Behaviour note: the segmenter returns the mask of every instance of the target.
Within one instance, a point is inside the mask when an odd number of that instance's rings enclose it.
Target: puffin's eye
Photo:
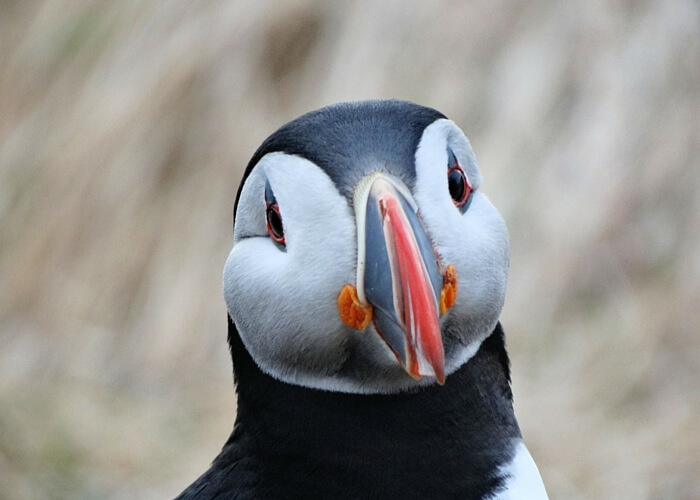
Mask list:
[[[268,232],[272,239],[277,243],[284,245],[285,241],[284,233],[281,215],[279,211],[278,203],[276,203],[272,205],[268,204],[266,209],[267,227]]]
[[[284,247],[285,243],[284,229],[281,215],[278,204],[270,186],[269,182],[267,182],[265,188],[266,215],[267,227],[268,233],[274,242]]]
[[[448,185],[449,191],[455,205],[459,208],[465,207],[470,199],[471,198],[472,188],[468,181],[466,175],[458,163],[452,151],[448,151],[449,155],[449,159],[447,175],[448,179]]]

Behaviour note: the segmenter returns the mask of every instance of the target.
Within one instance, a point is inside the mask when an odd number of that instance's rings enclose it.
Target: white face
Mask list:
[[[285,382],[328,390],[362,393],[396,392],[416,385],[437,383],[431,378],[415,380],[408,375],[371,323],[362,332],[349,328],[340,318],[337,302],[339,292],[347,284],[356,285],[358,251],[357,224],[352,200],[344,196],[320,167],[301,157],[276,152],[265,155],[252,170],[241,192],[234,229],[234,245],[224,269],[223,289],[228,310],[248,351],[263,371]],[[481,179],[472,150],[464,134],[450,120],[440,119],[426,128],[414,156],[416,164],[401,167],[415,169],[416,179],[412,195],[425,230],[442,262],[455,267],[458,277],[458,292],[455,304],[440,320],[445,354],[445,372],[448,376],[469,359],[495,327],[504,300],[509,256],[507,233],[503,220],[485,196],[478,191]],[[462,213],[454,204],[448,188],[448,147],[452,151],[474,190],[468,209]],[[266,184],[274,194],[283,224],[285,246],[276,243],[268,233],[266,214]]]

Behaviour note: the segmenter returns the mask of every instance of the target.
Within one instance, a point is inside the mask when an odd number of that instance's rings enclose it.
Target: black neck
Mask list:
[[[464,492],[478,499],[499,486],[500,479],[492,474],[513,456],[513,439],[521,435],[513,413],[508,364],[503,331],[499,323],[473,357],[456,372],[448,376],[444,386],[434,385],[395,395],[358,395],[310,389],[281,382],[262,372],[247,352],[234,325],[229,321],[229,336],[238,396],[237,416],[234,431],[208,474],[214,474],[221,492],[251,492],[251,498],[358,498],[374,497],[391,498],[464,498]]]
[[[417,415],[404,414],[401,404],[416,408],[430,401],[420,414],[425,418],[444,418],[446,412],[457,411],[461,414],[467,404],[480,414],[485,409],[474,406],[482,403],[488,405],[506,403],[510,408],[512,400],[509,362],[505,346],[505,337],[501,324],[497,324],[493,332],[482,344],[476,355],[456,372],[449,376],[444,386],[432,385],[409,392],[391,395],[365,395],[341,393],[307,388],[282,382],[261,371],[246,349],[235,326],[229,317],[229,332],[228,339],[233,360],[234,376],[238,398],[238,415],[243,411],[263,409],[275,412],[269,416],[277,421],[283,417],[293,420],[296,415],[308,420],[310,411],[317,410],[325,419],[332,415],[353,420],[363,417],[368,410],[373,419],[378,408],[384,408],[398,414],[390,416],[395,423],[401,414],[413,426]]]

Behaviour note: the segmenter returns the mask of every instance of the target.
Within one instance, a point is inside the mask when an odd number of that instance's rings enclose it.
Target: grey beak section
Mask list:
[[[407,356],[404,339],[405,335],[401,327],[395,306],[394,287],[386,240],[384,236],[382,217],[378,203],[370,196],[367,203],[367,209],[365,223],[365,269],[363,287],[367,299],[372,305],[374,309],[374,318],[380,334],[398,357],[405,363]]]

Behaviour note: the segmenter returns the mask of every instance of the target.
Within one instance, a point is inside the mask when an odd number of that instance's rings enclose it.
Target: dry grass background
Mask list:
[[[205,469],[230,432],[235,412],[220,277],[231,242],[231,211],[242,168],[258,144],[279,125],[303,112],[335,101],[395,96],[436,107],[456,121],[470,137],[485,177],[484,187],[509,224],[513,254],[509,291],[503,317],[513,362],[516,409],[527,441],[553,498],[700,498],[700,6],[692,0],[557,2],[541,0],[516,1],[257,2],[187,1],[7,0],[0,2],[0,498],[162,498],[173,496]]]

